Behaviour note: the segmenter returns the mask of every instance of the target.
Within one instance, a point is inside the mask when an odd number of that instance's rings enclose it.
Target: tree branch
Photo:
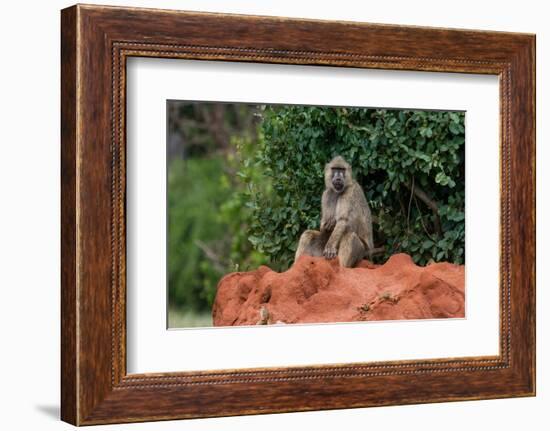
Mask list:
[[[404,183],[406,187],[410,189],[414,194],[418,198],[428,206],[432,211],[434,215],[434,229],[438,236],[440,236],[442,232],[441,231],[441,225],[440,221],[438,208],[437,203],[430,198],[425,192],[416,185],[413,180],[411,185]]]
[[[200,248],[211,262],[215,269],[223,273],[225,272],[225,268],[219,256],[203,242],[198,239],[194,241],[196,246]]]

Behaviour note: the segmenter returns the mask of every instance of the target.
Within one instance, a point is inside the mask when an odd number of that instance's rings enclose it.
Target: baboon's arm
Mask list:
[[[328,191],[325,191],[322,196],[322,202],[321,219],[320,230],[323,232],[327,232],[331,231],[334,227],[336,223],[335,214],[335,203],[331,201],[330,196]]]
[[[341,239],[348,229],[348,218],[342,218],[337,221],[333,231],[327,243],[327,248],[338,248]]]
[[[324,258],[331,259],[337,257],[338,253],[338,249],[341,240],[343,236],[346,232],[348,228],[347,219],[339,219],[336,223],[336,225],[329,238],[323,251]]]

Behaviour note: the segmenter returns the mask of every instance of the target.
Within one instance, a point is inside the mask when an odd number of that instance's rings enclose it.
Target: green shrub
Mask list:
[[[225,274],[235,271],[246,271],[255,269],[260,265],[269,263],[269,259],[263,254],[256,250],[248,239],[248,224],[253,212],[247,205],[248,195],[244,184],[237,172],[239,168],[256,184],[266,185],[262,190],[267,196],[269,189],[260,172],[252,169],[243,158],[252,154],[256,147],[253,140],[246,138],[234,138],[231,143],[237,151],[213,155],[206,158],[198,157],[185,160],[177,159],[170,162],[168,182],[168,257],[169,301],[170,305],[184,310],[188,313],[210,310],[215,296],[217,283]]]
[[[169,305],[197,311],[209,309],[215,296],[217,282],[227,271],[226,259],[230,245],[231,239],[228,235],[228,225],[220,214],[219,207],[231,197],[231,190],[223,186],[223,177],[224,157],[217,156],[209,158],[192,158],[184,161],[179,159],[172,161],[169,167],[168,186],[168,259]]]
[[[256,269],[261,265],[266,264],[272,265],[267,256],[259,251],[249,239],[250,226],[253,222],[254,213],[252,202],[255,193],[260,193],[266,198],[272,195],[271,183],[257,166],[250,161],[257,149],[257,140],[248,138],[233,138],[232,143],[236,151],[226,155],[226,169],[224,169],[223,184],[226,189],[232,192],[229,198],[221,205],[220,212],[222,219],[228,227],[227,232],[231,244],[229,252],[228,272],[233,271],[248,271]]]
[[[251,211],[248,226],[248,239],[256,250],[270,257],[271,262],[278,262],[279,270],[291,264],[300,233],[309,228],[318,229],[320,216],[320,200],[323,189],[323,171],[325,163],[336,155],[341,155],[352,165],[356,179],[363,187],[375,218],[375,246],[385,246],[385,253],[377,259],[383,261],[396,252],[408,252],[418,264],[425,264],[431,260],[464,263],[464,113],[454,112],[374,109],[356,108],[275,107],[264,109],[260,142],[255,153],[244,159],[240,175],[246,185],[245,200]],[[258,173],[262,174],[264,179],[258,178]],[[412,193],[413,188],[421,192]]]

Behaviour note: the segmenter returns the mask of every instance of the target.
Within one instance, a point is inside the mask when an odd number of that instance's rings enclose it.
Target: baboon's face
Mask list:
[[[332,168],[331,177],[331,182],[333,187],[335,191],[339,193],[343,191],[346,182],[345,173],[345,169],[341,168]]]

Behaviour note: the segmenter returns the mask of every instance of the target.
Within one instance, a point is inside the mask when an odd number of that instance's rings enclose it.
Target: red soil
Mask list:
[[[424,267],[416,266],[408,254],[395,254],[384,265],[376,266],[365,260],[356,268],[341,268],[337,259],[329,260],[317,257],[302,256],[287,272],[277,273],[264,265],[255,271],[231,273],[220,279],[213,309],[213,321],[215,326],[295,323],[315,323],[438,318],[457,318],[465,316],[464,302],[464,266],[447,263],[435,263]]]

